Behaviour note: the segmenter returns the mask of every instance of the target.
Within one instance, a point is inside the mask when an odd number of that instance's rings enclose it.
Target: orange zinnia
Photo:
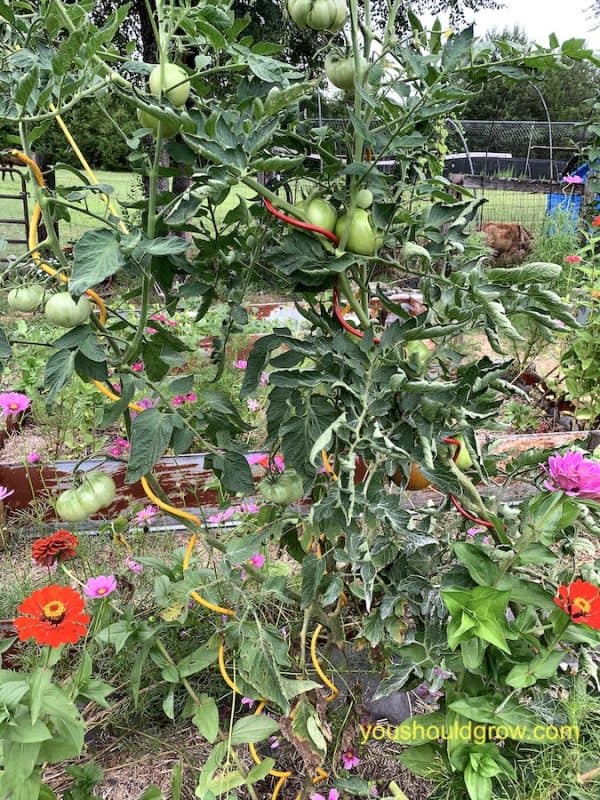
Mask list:
[[[75,557],[76,553],[76,549],[79,542],[78,538],[66,530],[60,530],[47,537],[35,540],[32,544],[32,557],[38,565],[48,567],[53,566],[57,561],[63,561]]]
[[[559,586],[554,601],[560,608],[568,614],[573,622],[580,624],[585,624],[600,631],[600,588],[588,582],[579,579],[569,584]]]
[[[18,610],[23,616],[15,618],[14,625],[20,640],[34,639],[38,644],[56,647],[66,643],[75,643],[86,634],[91,617],[83,612],[85,606],[83,597],[68,586],[51,585],[35,591],[23,601]]]

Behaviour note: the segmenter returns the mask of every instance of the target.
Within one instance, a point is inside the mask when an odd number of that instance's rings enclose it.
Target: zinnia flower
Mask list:
[[[0,485],[0,502],[2,501],[13,494],[15,490],[8,490],[8,488],[4,486]]]
[[[64,561],[75,557],[79,539],[70,532],[62,529],[49,536],[35,540],[32,544],[32,557],[37,564],[41,566],[48,567],[52,566],[58,561]]]
[[[5,416],[9,416],[16,415],[28,409],[31,405],[31,401],[25,394],[14,392],[5,392],[0,394],[0,409]]]
[[[581,499],[600,499],[600,462],[590,459],[586,459],[580,451],[569,451],[565,455],[555,454],[549,458],[547,471],[550,478],[544,481],[545,488],[554,491],[564,491],[567,495],[577,497]]]
[[[277,472],[283,472],[285,469],[285,464],[283,456],[277,453],[271,461],[267,454],[253,453],[246,456],[247,461],[249,465],[259,465],[266,469],[270,469]]]
[[[600,588],[588,582],[579,579],[569,584],[562,584],[558,587],[554,602],[569,615],[572,621],[578,624],[585,624],[600,631]]]
[[[568,255],[564,257],[564,259],[565,263],[570,264],[574,264],[581,263],[583,259],[582,258],[581,256],[577,255]]]
[[[13,620],[19,640],[34,639],[38,644],[58,647],[66,643],[74,644],[85,635],[91,617],[84,613],[84,601],[81,595],[69,587],[58,585],[51,585],[35,591],[18,607],[18,612],[24,615]]]
[[[88,579],[83,590],[86,597],[93,599],[99,599],[107,596],[117,589],[117,582],[115,576],[111,575],[101,575]]]
[[[350,749],[341,754],[341,758],[343,765],[345,769],[350,770],[359,765],[360,760],[353,750]]]

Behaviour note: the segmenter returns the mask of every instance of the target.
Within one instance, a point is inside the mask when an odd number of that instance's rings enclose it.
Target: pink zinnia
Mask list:
[[[250,557],[249,562],[254,568],[259,569],[263,567],[265,562],[265,555],[257,553]]]
[[[149,505],[144,508],[135,514],[135,520],[138,524],[142,524],[142,525],[151,520],[159,513],[159,508],[153,505]]]
[[[99,599],[107,596],[117,589],[117,579],[112,575],[100,575],[100,576],[89,578],[83,589],[83,592],[86,597],[93,599]]]
[[[565,263],[570,264],[582,263],[582,257],[578,255],[568,255],[564,257],[564,259]]]
[[[238,360],[233,361],[233,366],[238,369],[243,370],[247,369],[247,360],[240,359]]]
[[[570,451],[563,455],[555,454],[549,458],[547,471],[549,478],[544,483],[544,487],[552,491],[564,491],[567,495],[585,499],[600,500],[600,462],[585,458],[583,453],[576,451]]]
[[[343,765],[346,770],[351,770],[355,767],[359,765],[360,760],[353,750],[348,750],[341,754],[341,758]]]
[[[16,392],[5,392],[0,394],[0,409],[4,416],[9,416],[16,415],[28,409],[31,404],[31,400],[24,394]]]

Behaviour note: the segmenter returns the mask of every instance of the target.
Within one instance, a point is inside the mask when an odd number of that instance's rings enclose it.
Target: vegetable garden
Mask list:
[[[153,800],[188,797],[311,800],[366,797],[466,800],[596,797],[600,781],[598,672],[600,463],[592,452],[598,416],[596,252],[600,217],[589,219],[558,253],[513,267],[498,267],[469,227],[483,201],[443,178],[443,124],[491,74],[529,81],[550,64],[596,58],[575,39],[549,50],[476,40],[471,30],[444,33],[438,21],[428,30],[411,14],[409,31],[396,32],[394,3],[383,25],[376,23],[368,0],[289,0],[287,12],[296,25],[321,37],[327,78],[345,93],[349,125],[343,130],[298,127],[298,106],[315,92],[315,81],[281,58],[277,46],[251,40],[227,3],[158,2],[151,18],[160,62],[150,65],[119,54],[112,42],[127,10],[119,7],[102,27],[91,23],[86,3],[0,1],[0,121],[13,125],[16,139],[3,155],[27,168],[35,201],[26,254],[17,254],[4,273],[0,333],[2,433],[0,528],[4,548],[0,690],[0,800],[116,797],[95,761],[108,749],[125,770],[127,738],[169,744],[168,771],[119,796]],[[33,155],[49,126],[58,124],[72,140],[61,114],[91,98],[112,94],[129,104],[141,127],[125,138],[144,196],[119,205],[110,184],[99,183],[83,154],[69,184],[49,189]],[[564,425],[561,436],[512,455],[493,445],[509,402],[529,407],[533,383]],[[294,302],[292,322],[261,322],[252,314],[257,286]],[[71,248],[63,249],[54,224],[75,214],[87,224]],[[531,380],[530,361],[549,347],[556,362],[542,380]],[[161,538],[150,527],[159,517],[175,527]],[[178,472],[186,459],[199,459],[201,472]],[[397,163],[393,175],[377,168],[391,154]],[[305,196],[291,203],[286,188],[294,184]],[[306,161],[317,153],[323,169],[316,175]]]

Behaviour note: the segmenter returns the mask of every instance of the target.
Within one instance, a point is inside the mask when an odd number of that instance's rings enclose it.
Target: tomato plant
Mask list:
[[[48,320],[70,329],[49,344],[44,381],[50,406],[75,375],[104,395],[101,424],[128,436],[127,484],[141,483],[148,498],[188,524],[194,535],[166,564],[152,562],[154,594],[149,607],[98,621],[97,641],[119,650],[132,647],[139,679],[148,659],[159,669],[165,715],[185,715],[214,748],[198,779],[198,796],[216,795],[225,773],[232,791],[267,776],[265,763],[249,773],[236,747],[267,740],[280,722],[307,762],[305,795],[312,792],[316,768],[335,773],[337,744],[352,733],[350,726],[330,737],[324,674],[318,666],[319,638],[352,653],[364,650],[385,668],[381,697],[428,682],[444,688],[436,724],[475,719],[497,724],[500,711],[538,721],[533,710],[566,653],[576,653],[547,589],[562,571],[560,537],[592,517],[561,493],[540,492],[516,513],[493,497],[482,500],[477,484],[490,478],[474,444],[477,428],[493,423],[510,385],[505,340],[519,338],[515,321],[531,318],[550,332],[575,325],[569,309],[551,289],[561,267],[534,263],[516,269],[488,268],[470,235],[481,202],[464,189],[450,195],[438,147],[440,119],[454,115],[489,77],[508,72],[513,80],[530,80],[556,60],[592,57],[576,43],[549,51],[504,43],[501,52],[467,30],[444,37],[439,21],[427,29],[412,13],[399,39],[395,4],[377,31],[369,6],[338,0],[289,0],[289,16],[303,29],[335,33],[347,22],[353,69],[347,126],[307,125],[301,110],[314,99],[315,84],[266,43],[251,41],[228,5],[158,2],[152,18],[159,65],[124,62],[111,45],[126,8],[98,27],[80,7],[51,0],[42,9],[0,6],[3,30],[0,78],[2,114],[13,126],[34,181],[35,207],[47,233],[25,256],[57,281],[68,277],[70,293],[56,293],[45,303]],[[132,168],[148,188],[137,220],[124,219],[109,188],[88,181],[58,192],[47,189],[31,158],[32,148],[58,114],[112,91],[139,116],[143,126],[128,141]],[[264,448],[284,455],[285,471],[261,480],[262,509],[240,499],[255,495],[254,477],[246,452],[250,427],[233,397],[216,387],[225,365],[228,337],[248,324],[244,296],[255,276],[278,277],[308,325],[303,338],[282,327],[257,341],[246,363],[240,400],[248,401],[267,374]],[[518,747],[468,741],[459,749],[437,737],[402,756],[412,769],[438,763],[455,800],[490,795],[494,784],[510,778]],[[240,535],[225,540],[211,534],[206,521],[164,500],[152,470],[164,453],[184,454],[199,444],[230,519],[239,520]],[[170,326],[185,296],[201,321],[218,299],[229,309],[215,342],[209,388],[198,398],[186,359],[195,343]],[[253,714],[221,731],[216,696],[198,695],[189,677],[216,664],[231,693],[262,699],[276,715]],[[59,517],[76,523],[113,501],[114,485],[94,471],[55,500]],[[193,615],[217,614],[198,655],[176,661],[163,641],[190,639],[181,629]],[[61,247],[53,222],[74,211],[85,213],[90,225],[67,255]],[[32,755],[13,768],[8,757],[0,788],[39,780],[46,757]],[[399,266],[419,284],[419,302],[400,302],[380,275]],[[266,173],[312,187],[308,205],[294,205],[263,179]],[[284,549],[295,570],[272,578],[260,571],[262,549]],[[128,308],[104,300],[94,291],[115,274],[127,282]],[[487,338],[493,358],[474,350],[459,358],[454,337],[466,331]],[[469,444],[470,474],[461,471],[444,439],[462,435]],[[440,503],[414,509],[403,490],[435,485]],[[209,571],[193,550],[197,536],[220,554]],[[482,522],[490,541],[464,541],[466,520]],[[20,339],[1,331],[0,359],[19,353]],[[273,596],[288,613],[285,637],[272,620]],[[106,213],[90,212],[87,199],[103,192]],[[313,500],[306,515],[288,506],[306,495]],[[312,224],[335,235],[315,235]],[[235,660],[235,682],[225,670]],[[139,91],[150,74],[150,93]]]

